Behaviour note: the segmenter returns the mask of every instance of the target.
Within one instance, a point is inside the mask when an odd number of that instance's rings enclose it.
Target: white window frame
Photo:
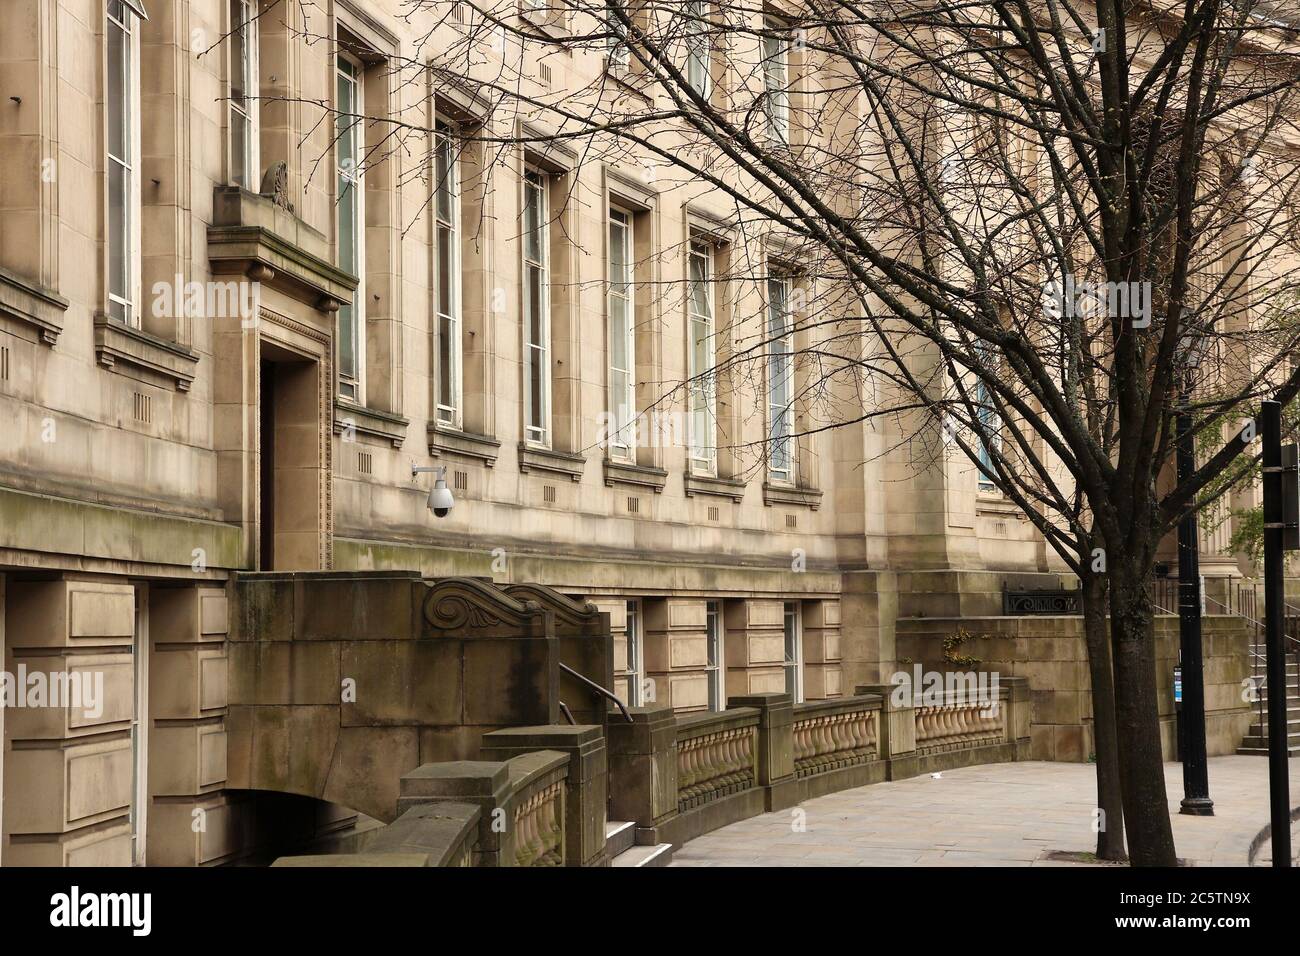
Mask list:
[[[768,428],[768,481],[793,486],[797,475],[797,449],[793,437],[794,369],[793,316],[789,306],[793,290],[793,280],[789,275],[773,273],[767,278],[768,358],[766,365],[767,424]]]
[[[686,0],[685,41],[686,52],[683,72],[690,87],[698,93],[700,97],[707,100],[712,90],[711,61],[711,41],[709,25],[710,0]]]
[[[436,424],[441,428],[459,430],[463,427],[463,356],[461,214],[461,187],[453,124],[440,117],[436,122],[433,179],[434,254],[433,275],[435,328],[434,341],[434,403]],[[450,289],[442,290],[441,278],[444,256]],[[446,338],[447,360],[444,367],[441,349]],[[447,308],[443,309],[444,290]],[[446,196],[446,210],[442,205]]]
[[[606,0],[606,22],[609,29],[609,35],[607,39],[607,59],[610,67],[621,69],[627,69],[630,63],[630,50],[627,44],[627,27],[613,15],[610,9],[615,3],[626,8],[625,0]]]
[[[713,290],[715,249],[707,239],[693,236],[689,246],[687,260],[687,307],[689,400],[688,419],[690,426],[690,466],[693,474],[716,477],[717,469],[716,379],[711,373],[716,367],[715,312]],[[701,341],[710,363],[702,369],[697,357],[697,345]],[[700,296],[697,302],[695,274],[692,267],[695,262],[701,263]],[[701,300],[703,304],[703,313],[697,308]]]
[[[340,268],[356,274],[360,280],[350,303],[345,303],[339,311],[339,339],[343,342],[345,309],[350,317],[350,336],[355,368],[350,372],[345,371],[341,354],[338,363],[339,393],[359,404],[365,402],[366,337],[365,332],[365,229],[364,122],[362,118],[364,99],[364,63],[347,53],[339,52],[335,62],[336,97],[342,84],[349,84],[351,99],[346,112],[342,100],[336,104],[338,112],[336,123],[336,219]],[[353,262],[343,262],[342,207],[346,193],[354,204],[352,247],[354,251]],[[357,117],[346,129],[342,128],[345,113]],[[352,167],[344,168],[349,159],[344,158],[345,141],[350,150]]]
[[[792,696],[793,703],[802,703],[804,698],[803,662],[801,607],[799,601],[786,601],[784,605],[783,622],[784,654],[783,665],[786,677],[786,689]]]
[[[260,185],[260,132],[258,34],[258,20],[255,0],[230,0],[230,43],[229,64],[231,87],[229,116],[230,130],[229,136],[230,170],[231,182],[255,193]],[[242,157],[237,157],[235,128],[242,124],[244,131],[244,148]],[[234,97],[233,80],[237,74],[242,78],[244,92],[242,105]],[[237,171],[237,158],[241,158],[244,172],[242,179]],[[237,58],[242,44],[243,60]]]
[[[634,215],[631,211],[611,205],[609,209],[607,271],[607,327],[609,343],[609,410],[612,425],[609,436],[610,458],[628,461],[635,460],[636,402],[635,304]],[[614,345],[620,336],[625,340],[627,369],[614,365]],[[620,277],[614,275],[616,243],[621,243],[625,273]],[[624,328],[615,327],[615,301],[623,302]],[[618,377],[623,375],[624,387],[620,390],[617,385]]]
[[[767,119],[768,131],[780,144],[788,144],[790,138],[789,105],[790,55],[791,44],[787,34],[788,26],[774,17],[766,17],[764,21],[765,35],[761,38],[762,50],[764,89],[764,112]]]
[[[139,176],[139,160],[141,144],[140,105],[140,33],[141,12],[136,5],[119,0],[109,0],[106,10],[105,29],[105,173],[106,291],[110,318],[136,328],[141,327],[141,240],[140,236],[141,200]],[[122,144],[129,155],[115,156],[111,149],[112,137],[109,133],[115,104],[110,102],[107,78],[111,32],[115,29],[121,30],[124,46],[124,75],[122,79],[122,102],[116,105],[121,110]],[[120,235],[114,236],[111,226],[112,180],[115,168],[120,169],[123,180],[123,221]],[[113,265],[115,244],[121,250],[123,295],[113,292]]]
[[[987,476],[996,474],[991,450],[1001,450],[1001,435],[996,427],[998,414],[996,408],[993,404],[991,392],[983,379],[977,377],[973,395],[976,417],[982,432],[992,432],[991,439],[987,441],[982,434],[977,435],[978,447],[977,487],[980,492],[993,492],[997,491],[995,482]]]
[[[627,656],[628,706],[643,706],[645,702],[644,695],[645,672],[644,667],[644,639],[642,628],[641,604],[639,599],[628,599],[626,603],[625,630]]]
[[[725,627],[720,600],[708,600],[706,604],[706,635],[709,678],[709,706],[711,711],[722,711],[726,709],[726,669],[725,646]]]
[[[549,205],[549,176],[539,169],[528,167],[525,171],[522,257],[523,261],[523,338],[524,434],[526,443],[539,447],[550,448],[552,436],[550,350],[551,335],[549,269],[550,252]],[[533,341],[533,311],[536,307],[538,314],[537,341]],[[533,274],[537,274],[538,303],[532,302]],[[535,205],[535,222],[531,228],[528,218],[530,199]],[[534,408],[533,395],[535,389],[540,397],[540,408]],[[534,382],[534,358],[539,382]],[[530,246],[535,252],[530,256]]]

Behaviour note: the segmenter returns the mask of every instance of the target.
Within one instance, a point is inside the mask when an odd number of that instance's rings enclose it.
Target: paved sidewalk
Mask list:
[[[929,775],[850,790],[811,800],[799,807],[741,821],[690,842],[674,855],[673,866],[842,866],[865,865],[1002,866],[1055,866],[1088,865],[1045,860],[1051,850],[1089,851],[1094,849],[1095,766],[1088,764],[1026,762],[979,766],[944,772],[937,780]],[[1195,865],[1247,866],[1249,844],[1269,819],[1266,758],[1234,755],[1209,759],[1210,794],[1215,803],[1214,817],[1191,817],[1176,813],[1182,792],[1181,764],[1165,764],[1177,854]],[[1300,757],[1290,760],[1292,805],[1300,804]],[[800,809],[806,829],[797,831]]]

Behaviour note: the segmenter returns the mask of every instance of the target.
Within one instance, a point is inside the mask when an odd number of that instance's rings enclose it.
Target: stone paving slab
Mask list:
[[[675,853],[672,866],[1087,866],[1044,858],[1051,850],[1088,851],[1094,849],[1095,766],[1088,764],[1023,762],[971,767],[863,787],[810,800],[795,809],[760,815],[699,837]],[[1165,766],[1177,854],[1194,865],[1247,866],[1250,841],[1269,821],[1266,758],[1235,755],[1209,759],[1210,794],[1215,803],[1214,817],[1190,817],[1177,812],[1182,793],[1182,766],[1173,762]],[[1300,757],[1290,760],[1292,803],[1300,803]]]

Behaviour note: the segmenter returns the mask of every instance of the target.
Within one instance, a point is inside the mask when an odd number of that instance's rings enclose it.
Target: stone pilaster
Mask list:
[[[6,672],[27,677],[13,690],[24,697],[20,706],[7,707],[5,731],[10,749],[5,756],[4,863],[21,866],[129,866],[132,862],[131,814],[133,769],[132,723],[136,704],[135,662],[136,600],[133,586],[106,579],[27,581],[9,580],[5,605]],[[46,696],[34,697],[35,688],[43,683]],[[56,706],[52,691],[57,687],[60,695]]]
[[[616,696],[625,703],[629,702],[627,643],[626,629],[627,625],[627,613],[626,600],[621,598],[592,598],[591,602],[601,611],[609,615],[612,642],[613,672],[613,684],[612,689]]]
[[[804,669],[804,697],[807,701],[842,697],[842,670],[840,662],[840,602],[836,599],[806,600],[802,602],[803,651]]]
[[[727,697],[786,691],[786,679],[783,664],[784,658],[783,601],[766,599],[739,599],[725,601],[724,618],[726,634]]]
[[[201,865],[222,862],[242,849],[238,837],[249,811],[244,803],[227,801],[222,791],[227,779],[227,641],[229,622],[227,594],[223,588],[183,586],[151,589],[149,605],[149,698],[150,702],[149,763],[150,810],[146,860],[152,865]]]
[[[645,628],[645,668],[655,694],[653,699],[647,696],[647,702],[665,703],[679,711],[707,710],[709,700],[707,630],[706,620],[707,602],[703,599],[662,598],[643,601]]]

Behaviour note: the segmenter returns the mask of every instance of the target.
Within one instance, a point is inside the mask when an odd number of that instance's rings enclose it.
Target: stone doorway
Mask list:
[[[327,569],[329,560],[329,424],[323,395],[327,395],[324,367],[316,356],[303,354],[280,343],[264,339],[259,346],[258,436],[257,443],[258,533],[257,565],[260,570],[291,571]]]

